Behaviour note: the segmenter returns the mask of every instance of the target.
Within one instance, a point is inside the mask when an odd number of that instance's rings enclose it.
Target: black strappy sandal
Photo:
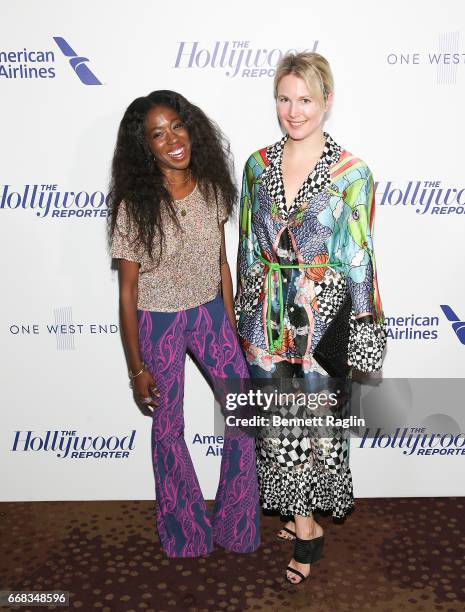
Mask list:
[[[324,536],[308,540],[304,540],[297,537],[295,538],[294,553],[293,559],[297,562],[303,564],[311,564],[316,562],[321,558],[324,542]],[[299,571],[287,565],[287,571],[289,571],[300,577],[301,579],[298,583],[292,582],[286,574],[286,581],[295,586],[303,583],[308,576],[305,576]]]
[[[291,541],[295,539],[296,537],[296,533],[290,529],[286,527],[282,527],[278,532],[276,535],[277,538],[284,541]],[[284,537],[280,535],[279,536],[279,531],[284,531],[293,537]]]
[[[295,539],[296,535],[295,531],[286,527],[282,527],[276,534],[277,538],[283,541],[292,541]],[[292,522],[295,526],[295,519],[293,515],[290,515],[280,514],[280,520],[284,523]],[[279,531],[284,531],[290,535],[291,537],[287,538],[279,535]]]

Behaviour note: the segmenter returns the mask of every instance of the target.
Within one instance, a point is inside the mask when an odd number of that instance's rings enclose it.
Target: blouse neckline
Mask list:
[[[198,182],[196,181],[195,185],[192,191],[181,199],[174,199],[173,201],[177,203],[182,202],[183,202],[194,195],[196,193],[198,186]]]
[[[270,163],[268,169],[266,183],[268,192],[275,204],[280,217],[285,220],[299,210],[302,203],[307,202],[314,196],[322,191],[330,182],[330,166],[338,162],[343,149],[324,131],[325,143],[321,155],[315,166],[301,185],[292,203],[288,207],[286,203],[284,185],[282,173],[282,159],[285,144],[289,137],[287,133],[281,140],[267,148],[266,155]]]

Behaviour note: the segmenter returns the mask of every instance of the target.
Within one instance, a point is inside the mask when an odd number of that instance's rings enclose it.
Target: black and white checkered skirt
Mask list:
[[[343,518],[354,504],[352,478],[348,462],[348,440],[342,433],[341,436],[330,438],[303,438],[290,442],[285,438],[257,438],[257,471],[259,480],[261,504],[264,509],[277,511],[283,515],[311,516],[317,510],[332,511],[333,518]]]
[[[257,439],[257,469],[259,481],[261,503],[264,509],[278,512],[283,515],[311,516],[316,510],[331,511],[334,518],[343,518],[354,505],[352,478],[349,466],[349,445],[350,439],[346,429],[338,428],[308,428],[293,424],[299,417],[308,416],[308,412],[300,406],[273,406],[273,414],[286,418],[289,425],[269,426],[260,430]],[[316,373],[304,374],[300,371],[298,378],[279,380],[280,388],[289,391],[293,381],[298,382],[297,389],[305,388],[305,378]],[[320,373],[315,382],[309,382],[308,387],[325,389],[325,381],[331,380]],[[346,404],[338,409],[338,416],[344,416],[344,410],[350,405]],[[252,376],[265,372],[257,372],[258,368],[252,366]],[[269,372],[265,378],[278,380]]]

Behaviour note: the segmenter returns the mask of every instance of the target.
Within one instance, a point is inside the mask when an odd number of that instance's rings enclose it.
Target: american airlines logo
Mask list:
[[[451,326],[453,331],[461,343],[465,345],[465,321],[461,321],[459,317],[449,305],[440,305],[441,308],[448,321],[452,324]]]
[[[79,56],[71,47],[65,39],[61,37],[53,37],[56,43],[64,55],[69,59],[69,63],[72,68],[82,83],[86,85],[103,85],[100,81],[90,69],[86,63],[89,62],[89,58],[83,56]]]
[[[0,81],[14,82],[21,80],[28,80],[32,82],[38,80],[51,80],[57,78],[56,56],[58,56],[56,50],[47,49],[45,46],[32,48],[28,47],[23,44],[11,48],[0,47]],[[63,37],[52,37],[62,53],[67,59],[74,73],[84,85],[102,85],[102,83],[88,66],[89,58],[78,54]]]

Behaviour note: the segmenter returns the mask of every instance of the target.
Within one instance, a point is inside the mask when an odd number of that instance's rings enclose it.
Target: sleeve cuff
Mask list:
[[[387,339],[386,329],[385,324],[378,323],[360,322],[351,318],[350,327],[350,334],[348,352],[348,361],[349,365],[363,372],[373,372],[381,370]]]

